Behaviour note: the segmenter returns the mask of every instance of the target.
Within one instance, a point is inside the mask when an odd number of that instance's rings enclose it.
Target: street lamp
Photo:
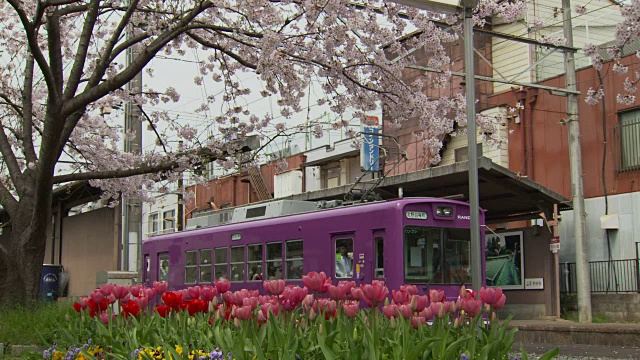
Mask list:
[[[479,0],[436,0],[432,1],[422,0],[392,0],[397,3],[425,10],[444,13],[454,13],[464,9],[464,22],[463,26],[464,48],[465,83],[468,147],[468,171],[469,193],[471,250],[472,265],[471,272],[473,289],[479,290],[482,285],[482,270],[479,216],[478,177],[477,152],[477,139],[475,101],[475,88],[473,50],[473,25],[472,10],[477,4]]]

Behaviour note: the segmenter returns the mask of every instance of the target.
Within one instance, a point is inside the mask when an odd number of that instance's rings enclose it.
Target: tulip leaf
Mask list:
[[[560,352],[558,347],[555,348],[549,351],[539,358],[539,360],[548,360],[553,358],[557,356],[559,353]]]

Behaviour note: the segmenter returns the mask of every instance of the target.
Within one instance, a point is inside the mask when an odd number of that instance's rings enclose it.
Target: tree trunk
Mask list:
[[[52,192],[51,187],[47,188],[40,186],[40,191],[34,191],[21,197],[17,207],[14,212],[10,214],[10,235],[0,245],[0,304],[18,301],[22,302],[32,302],[38,300],[41,272],[45,251],[49,220],[51,216],[51,200]]]

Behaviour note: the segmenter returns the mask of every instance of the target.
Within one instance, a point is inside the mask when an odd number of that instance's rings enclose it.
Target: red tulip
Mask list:
[[[121,304],[122,311],[122,315],[123,317],[127,317],[131,315],[136,317],[141,310],[141,309],[137,304],[136,302],[132,301],[131,301],[124,304]]]
[[[312,291],[320,292],[325,284],[327,277],[324,272],[316,273],[318,272],[311,272],[306,275],[302,277],[302,281],[307,288]]]
[[[284,291],[285,285],[285,280],[279,279],[280,280],[265,281],[263,282],[263,286],[264,288],[269,294],[274,295],[280,295]]]
[[[346,301],[343,305],[343,310],[345,314],[348,318],[354,318],[357,314],[359,310],[359,303],[355,301]]]
[[[219,280],[215,282],[215,285],[218,293],[223,294],[229,291],[231,285],[229,281],[229,280],[224,279],[226,280]]]
[[[187,309],[188,311],[190,316],[194,316],[196,313],[203,312],[203,313],[207,311],[208,307],[208,305],[206,301],[200,299],[194,298],[196,299],[192,299],[187,302]]]
[[[181,293],[173,292],[166,292],[162,295],[162,299],[166,306],[170,307],[171,308],[176,311],[179,311],[182,303],[183,301],[183,297]]]
[[[81,312],[80,311],[84,309],[82,309],[82,305],[80,303],[76,302],[73,303],[73,307],[77,312]]]
[[[155,311],[163,318],[164,318],[170,313],[171,309],[169,306],[165,306],[159,305],[157,307],[156,305]]]

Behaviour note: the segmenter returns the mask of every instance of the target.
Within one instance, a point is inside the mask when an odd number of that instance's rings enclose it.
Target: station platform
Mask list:
[[[535,354],[542,354],[555,347],[560,347],[560,356],[570,356],[574,358],[595,359],[640,359],[640,324],[634,323],[592,323],[588,324],[578,323],[566,320],[560,319],[556,320],[512,320],[508,326],[518,328],[517,339],[515,349],[519,349],[521,343],[528,353]]]

